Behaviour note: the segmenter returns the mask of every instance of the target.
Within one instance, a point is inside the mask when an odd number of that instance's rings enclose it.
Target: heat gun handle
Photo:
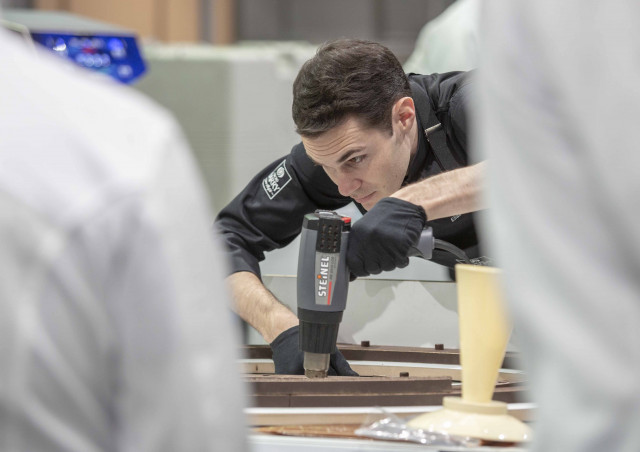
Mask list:
[[[417,256],[426,259],[431,259],[433,250],[435,245],[435,241],[433,235],[433,229],[429,227],[423,230],[417,244],[409,250],[409,256]]]

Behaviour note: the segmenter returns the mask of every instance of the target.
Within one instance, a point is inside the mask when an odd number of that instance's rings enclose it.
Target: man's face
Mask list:
[[[334,128],[316,137],[310,138],[302,138],[307,154],[316,164],[321,165],[330,178],[338,187],[340,193],[353,199],[369,210],[381,199],[394,193],[400,188],[407,171],[412,152],[413,142],[409,130],[402,125],[393,124],[393,135],[386,130],[366,128],[353,115]]]

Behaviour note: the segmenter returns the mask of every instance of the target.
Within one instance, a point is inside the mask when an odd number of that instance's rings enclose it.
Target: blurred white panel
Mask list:
[[[260,169],[269,163],[289,152],[292,146],[299,141],[291,115],[292,85],[300,66],[315,53],[315,46],[304,43],[281,42],[277,43],[249,43],[237,46],[219,47],[208,45],[181,45],[149,44],[144,47],[144,56],[149,66],[149,73],[135,87],[173,112],[183,127],[197,158],[209,189],[215,212],[228,203]]]

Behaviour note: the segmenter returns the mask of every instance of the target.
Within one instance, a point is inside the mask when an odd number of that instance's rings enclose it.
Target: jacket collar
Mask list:
[[[402,186],[410,184],[417,181],[420,177],[427,160],[427,145],[421,120],[418,112],[416,110],[416,115],[418,139],[417,151],[410,161],[408,166],[407,173],[403,181]]]

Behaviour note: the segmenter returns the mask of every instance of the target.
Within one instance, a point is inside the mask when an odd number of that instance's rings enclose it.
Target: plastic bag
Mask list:
[[[426,431],[422,429],[417,429],[409,427],[406,422],[394,414],[386,412],[383,408],[379,408],[380,413],[376,415],[371,415],[360,428],[355,431],[355,435],[376,439],[412,442],[432,446],[469,447],[478,447],[482,444],[480,440],[473,438],[450,435],[442,433]]]

